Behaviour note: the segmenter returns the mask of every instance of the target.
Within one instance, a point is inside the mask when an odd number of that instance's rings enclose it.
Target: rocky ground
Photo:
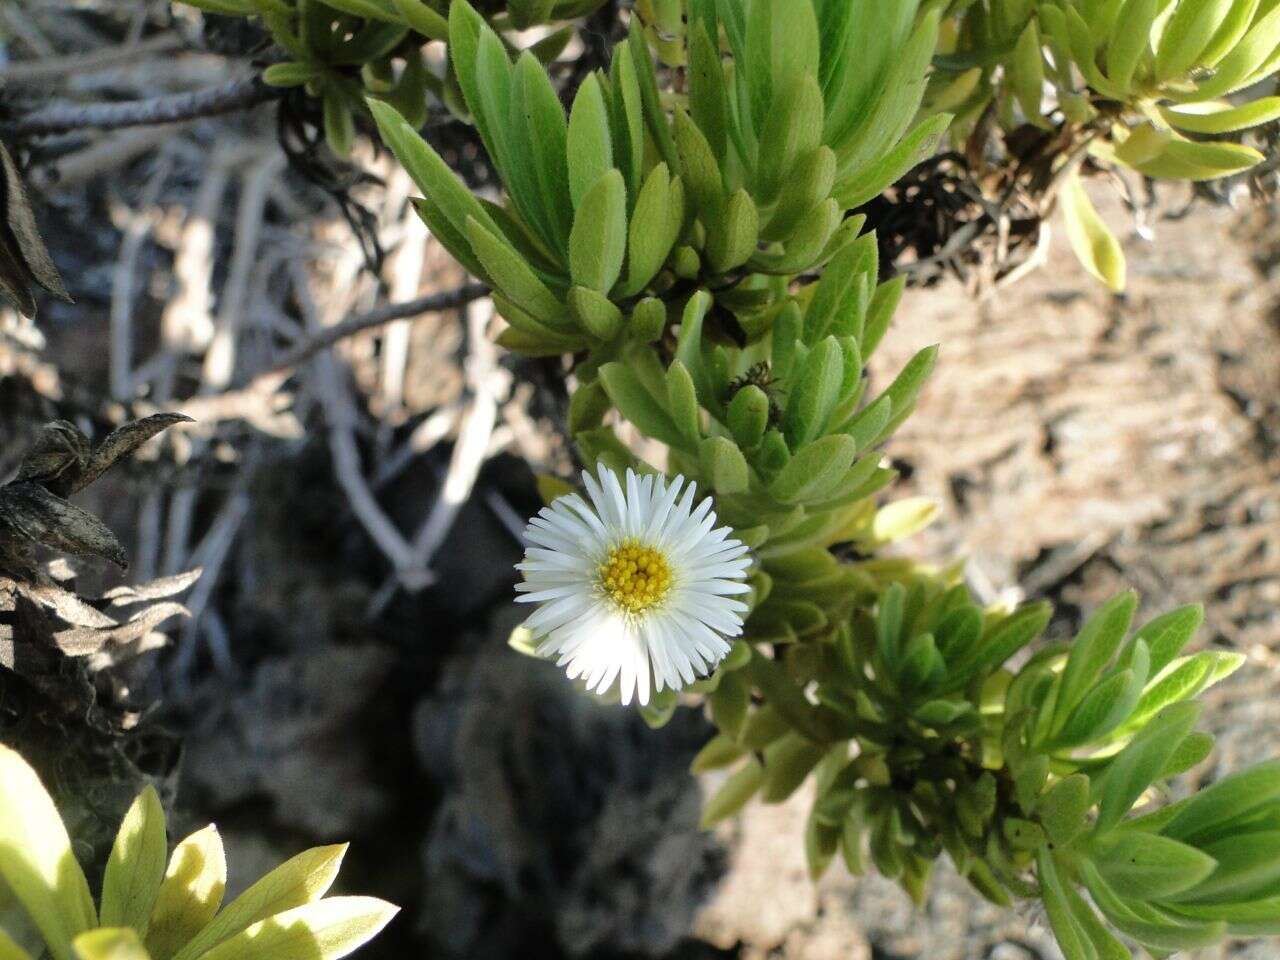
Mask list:
[[[909,292],[877,364],[885,378],[924,343],[942,343],[939,367],[916,414],[888,448],[908,478],[891,495],[929,495],[942,505],[940,520],[906,548],[924,557],[967,555],[972,583],[990,596],[1048,596],[1060,605],[1057,629],[1066,631],[1105,598],[1129,585],[1141,591],[1148,615],[1185,603],[1204,602],[1208,616],[1199,642],[1247,652],[1250,662],[1209,696],[1205,719],[1219,739],[1217,752],[1194,776],[1206,780],[1277,753],[1280,706],[1280,469],[1274,456],[1280,431],[1280,341],[1272,251],[1276,229],[1269,213],[1198,208],[1179,223],[1157,224],[1155,243],[1134,239],[1126,244],[1132,279],[1126,296],[1113,298],[1085,275],[1059,240],[1045,268],[997,296],[976,303],[951,286]],[[874,878],[850,878],[838,866],[815,888],[806,879],[801,851],[788,840],[803,822],[804,798],[796,797],[782,807],[756,807],[720,834],[730,853],[729,872],[694,924],[698,937],[743,956],[814,960],[861,957],[907,960],[1026,960],[1059,956],[1041,916],[1009,915],[983,904],[952,872],[942,869],[925,909],[916,911],[898,888]],[[1206,952],[1209,957],[1270,958],[1277,947],[1267,942]],[[1105,215],[1122,224],[1125,214],[1114,205]]]
[[[363,956],[636,960],[1049,960],[1058,956],[1041,918],[984,906],[944,867],[920,911],[893,885],[834,869],[816,887],[806,879],[799,840],[805,797],[755,808],[710,835],[696,829],[703,784],[686,772],[707,728],[691,711],[656,733],[631,714],[592,706],[553,670],[507,649],[519,524],[537,506],[533,471],[567,468],[556,376],[547,364],[518,362],[487,349],[485,315],[447,311],[350,339],[337,350],[273,372],[282,351],[351,313],[456,285],[462,277],[403,215],[409,185],[380,158],[360,157],[383,181],[356,189],[388,251],[381,287],[371,279],[352,229],[323,190],[282,165],[269,111],[168,129],[59,140],[24,158],[40,191],[42,227],[78,305],[45,310],[37,332],[8,318],[0,333],[0,374],[31,387],[42,415],[69,415],[98,430],[129,411],[176,407],[199,419],[139,465],[90,489],[81,504],[102,514],[129,548],[137,580],[203,565],[206,577],[184,598],[194,617],[169,629],[172,645],[143,657],[133,690],[146,736],[184,745],[141,764],[165,783],[180,827],[219,821],[237,884],[311,843],[352,840],[343,884],[403,904],[404,914]],[[1126,585],[1141,590],[1147,613],[1198,600],[1208,607],[1202,641],[1247,652],[1250,662],[1211,696],[1207,714],[1220,748],[1196,775],[1207,779],[1278,751],[1280,710],[1280,313],[1280,227],[1267,210],[1194,207],[1178,223],[1154,222],[1155,240],[1129,239],[1130,292],[1113,298],[1083,273],[1059,238],[1044,268],[993,296],[977,300],[956,282],[909,292],[874,369],[883,382],[921,345],[942,343],[941,363],[918,411],[888,449],[905,477],[889,496],[930,495],[942,505],[939,522],[904,547],[920,557],[968,556],[971,583],[984,597],[1050,597],[1060,604],[1059,632]],[[226,67],[217,56],[156,56],[52,80],[88,98],[202,86]],[[389,557],[430,527],[439,534],[415,583],[394,580]],[[1266,960],[1277,947],[1264,943],[1211,955]],[[45,87],[11,80],[13,97],[42,97]],[[120,797],[103,794],[101,820],[114,818]],[[1103,211],[1118,226],[1128,215],[1112,202]],[[116,581],[90,567],[86,583]]]

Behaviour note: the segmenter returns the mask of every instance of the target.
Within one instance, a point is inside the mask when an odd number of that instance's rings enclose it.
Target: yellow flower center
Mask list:
[[[658,551],[632,538],[622,542],[613,548],[599,567],[599,582],[602,589],[613,601],[630,613],[638,613],[654,606],[662,601],[671,586],[671,572],[666,560]]]

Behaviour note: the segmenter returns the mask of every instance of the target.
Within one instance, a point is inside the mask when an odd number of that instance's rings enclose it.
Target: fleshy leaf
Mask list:
[[[128,927],[145,937],[151,914],[164,878],[167,849],[165,814],[155,789],[149,785],[139,794],[123,820],[105,870],[99,920],[104,927]]]
[[[96,925],[96,914],[85,876],[73,854],[69,837],[55,806],[33,769],[12,749],[0,745],[0,874],[36,924],[55,960],[70,960],[73,937]]]
[[[172,853],[148,923],[145,945],[154,960],[168,960],[212,920],[222,903],[227,877],[226,861],[221,838],[216,828],[211,825],[183,839]]]
[[[199,955],[202,960],[337,960],[348,955],[378,934],[398,911],[397,907],[379,899],[367,897],[332,897],[286,910],[254,923],[208,952]]]
[[[310,849],[292,858],[260,879],[221,912],[177,953],[175,960],[195,960],[251,926],[276,915],[313,902],[324,896],[336,877],[348,844],[339,844]],[[227,958],[240,956],[232,952],[222,954]]]

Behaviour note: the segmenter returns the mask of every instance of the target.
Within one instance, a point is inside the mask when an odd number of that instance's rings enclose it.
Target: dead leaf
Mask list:
[[[177,423],[193,422],[190,417],[177,413],[161,413],[127,423],[108,434],[94,449],[84,470],[74,481],[69,492],[74,493],[95,480],[122,458],[133,452],[153,437]]]
[[[90,459],[90,441],[79,428],[64,419],[47,423],[41,427],[32,446],[25,456],[17,475],[17,480],[37,482],[56,493],[62,494],[70,491],[70,483],[83,472]]]
[[[121,585],[105,592],[102,599],[109,601],[112,607],[121,607],[148,601],[163,599],[173,596],[185,590],[196,582],[202,573],[202,568],[196,568],[189,571],[171,576],[154,580],[146,584],[134,586],[130,585]]]
[[[82,627],[74,627],[54,633],[54,640],[61,651],[68,656],[85,656],[96,653],[109,645],[127,644],[143,637],[152,632],[157,625],[174,616],[189,616],[187,609],[181,604],[171,602],[157,604],[140,612],[127,622],[110,629],[98,629]]]
[[[38,484],[30,482],[15,482],[0,489],[0,522],[31,542],[75,555],[101,557],[124,569],[128,566],[122,546],[108,527],[93,514],[62,499]]]
[[[31,286],[37,284],[56,297],[69,303],[71,299],[39,233],[18,169],[7,149],[0,143],[0,185],[3,189],[4,216],[0,226],[0,249],[4,254],[0,259],[0,292],[7,294],[26,316],[35,316],[35,304]]]

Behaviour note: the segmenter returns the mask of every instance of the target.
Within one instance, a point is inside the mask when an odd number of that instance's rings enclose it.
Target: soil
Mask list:
[[[145,656],[143,729],[181,738],[182,759],[155,770],[174,790],[175,829],[220,823],[236,887],[309,844],[351,840],[340,888],[384,897],[404,907],[399,919],[360,956],[642,960],[1047,960],[1059,957],[1042,917],[984,906],[944,865],[920,910],[890,883],[833,870],[815,886],[805,876],[800,841],[805,795],[778,806],[756,806],[710,835],[696,827],[704,783],[686,772],[709,727],[691,710],[653,732],[635,714],[589,703],[553,669],[509,650],[518,526],[538,506],[534,472],[566,469],[562,392],[553,363],[518,361],[483,348],[484,324],[454,311],[362,336],[263,389],[243,387],[279,343],[306,335],[307,307],[288,280],[300,266],[324,323],[379,302],[454,286],[461,277],[431,245],[399,267],[407,187],[380,157],[359,158],[385,181],[358,189],[391,252],[385,288],[368,277],[351,227],[316,185],[265,163],[276,155],[273,124],[262,112],[179,127],[162,144],[121,142],[102,168],[53,183],[42,176],[87,145],[75,140],[29,156],[49,246],[78,303],[44,309],[40,348],[12,324],[0,329],[0,374],[31,386],[41,415],[71,416],[101,430],[127,408],[178,405],[203,421],[125,474],[93,488],[79,502],[104,517],[135,556],[135,578],[203,565],[208,586],[187,597],[194,619],[170,627],[171,647]],[[1220,742],[1194,778],[1207,779],[1276,753],[1280,723],[1280,228],[1272,209],[1199,206],[1126,241],[1131,283],[1124,297],[1111,296],[1081,270],[1059,237],[1043,269],[982,301],[952,282],[908,293],[873,369],[882,385],[919,346],[941,342],[941,362],[916,414],[887,448],[905,477],[888,496],[931,495],[942,507],[938,523],[900,548],[928,559],[968,556],[970,581],[983,598],[1051,597],[1060,607],[1053,630],[1064,634],[1115,590],[1136,587],[1150,616],[1189,601],[1207,605],[1201,643],[1243,651],[1250,661],[1209,697],[1206,718]],[[380,516],[409,540],[442,497],[474,397],[490,389],[500,416],[477,476],[430,565],[430,586],[401,589],[339,469],[345,427]],[[137,391],[109,404],[112,317],[130,316]],[[219,341],[173,345],[204,326],[225,332],[235,346],[231,384],[210,387],[208,357]],[[1207,954],[1264,960],[1277,949],[1263,941]],[[1122,226],[1128,214],[1107,200],[1103,216]],[[177,356],[167,379],[146,364]]]

